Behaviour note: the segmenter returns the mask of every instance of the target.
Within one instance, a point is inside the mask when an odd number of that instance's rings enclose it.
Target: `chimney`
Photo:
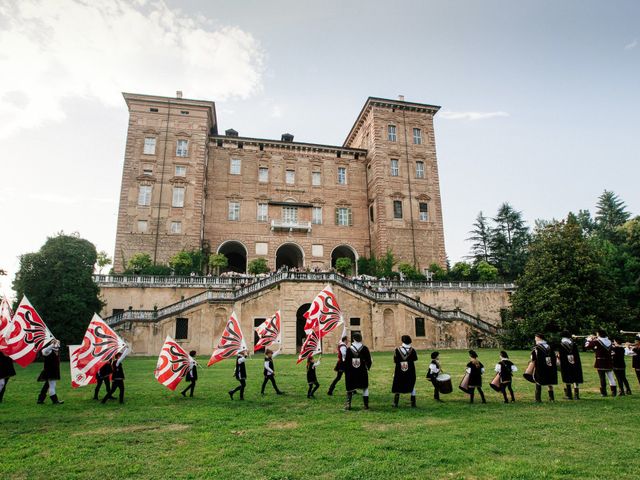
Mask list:
[[[405,101],[405,99],[404,95],[398,95],[398,100],[401,101]]]
[[[281,137],[281,141],[286,142],[293,142],[294,137],[295,136],[289,133],[283,133]]]
[[[182,99],[183,94],[181,90],[177,90],[179,91],[176,91],[176,98],[181,99]]]
[[[238,137],[238,135],[239,135],[237,131],[233,129],[228,129],[226,130],[225,131],[225,135],[229,137]]]

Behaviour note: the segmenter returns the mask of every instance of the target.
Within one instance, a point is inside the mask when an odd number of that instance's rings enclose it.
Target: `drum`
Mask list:
[[[439,391],[444,394],[448,394],[452,392],[452,387],[451,376],[447,374],[439,374],[436,379],[438,383]]]
[[[532,383],[535,383],[534,377],[535,367],[535,363],[530,361],[523,375],[524,378],[528,381]]]
[[[493,380],[491,381],[490,386],[492,389],[496,391],[500,391],[501,387],[500,374],[496,374]]]
[[[465,373],[463,377],[459,386],[460,390],[461,390],[466,393],[469,393],[469,381],[470,377],[469,373]]]

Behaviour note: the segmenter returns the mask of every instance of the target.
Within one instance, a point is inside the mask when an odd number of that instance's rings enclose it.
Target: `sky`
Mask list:
[[[245,136],[279,139],[282,132],[292,132],[297,141],[341,145],[368,95],[397,99],[443,106],[434,119],[447,253],[452,264],[469,253],[468,233],[480,210],[491,218],[503,202],[510,202],[532,226],[536,219],[564,218],[569,211],[594,208],[604,188],[618,193],[634,216],[640,214],[640,18],[640,1],[553,0],[337,1],[184,0],[178,1],[0,0],[0,210],[4,226],[0,242],[0,267],[9,273],[0,277],[0,291],[11,295],[11,284],[22,254],[38,250],[50,235],[76,232],[113,256],[118,204],[128,117],[121,91],[171,96],[181,89],[186,97],[216,101],[220,132],[232,127]]]

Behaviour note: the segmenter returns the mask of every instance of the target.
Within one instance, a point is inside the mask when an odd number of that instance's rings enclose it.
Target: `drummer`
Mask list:
[[[431,362],[427,374],[427,379],[429,379],[432,384],[434,388],[434,400],[441,402],[440,395],[440,387],[437,378],[441,372],[441,368],[439,358],[439,351],[435,351],[431,353]]]
[[[478,355],[474,350],[470,350],[469,353],[470,360],[466,367],[466,373],[469,374],[468,393],[470,396],[470,403],[474,403],[475,389],[477,389],[480,395],[482,403],[486,403],[485,397],[482,388],[482,376],[485,370],[483,364],[478,359]]]
[[[507,389],[508,389],[511,397],[511,401],[515,403],[515,396],[512,387],[512,382],[513,372],[517,372],[517,367],[510,360],[507,352],[503,350],[500,353],[500,360],[495,367],[495,371],[499,376],[500,386],[499,390],[503,395],[504,399],[504,403],[509,403],[507,395]]]

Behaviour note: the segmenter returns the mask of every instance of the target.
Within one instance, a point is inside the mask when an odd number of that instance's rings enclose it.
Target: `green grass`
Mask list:
[[[443,396],[445,403],[435,404],[431,386],[423,376],[429,362],[427,352],[420,352],[417,409],[409,409],[408,396],[403,396],[400,410],[392,409],[390,388],[393,370],[390,353],[375,353],[370,383],[371,410],[364,412],[360,395],[354,398],[354,411],[343,411],[344,383],[340,384],[333,398],[325,394],[333,375],[334,356],[325,355],[318,374],[321,385],[316,400],[307,400],[304,364],[296,366],[294,356],[276,357],[277,381],[287,395],[277,397],[269,385],[265,398],[258,393],[262,379],[261,355],[248,362],[248,385],[245,402],[231,401],[226,392],[237,384],[232,377],[234,363],[228,360],[201,371],[195,398],[185,398],[159,385],[152,376],[156,358],[130,358],[125,361],[126,403],[121,407],[116,401],[103,405],[91,399],[93,388],[70,389],[68,364],[63,364],[63,378],[58,392],[65,405],[35,405],[40,385],[35,380],[41,367],[38,363],[20,371],[10,382],[0,410],[0,479],[74,478],[279,478],[360,479],[381,478],[488,478],[511,479],[588,478],[637,478],[639,465],[640,392],[633,370],[626,371],[637,395],[620,398],[600,398],[591,354],[583,354],[586,380],[580,402],[563,400],[559,390],[556,403],[533,404],[533,386],[520,377],[529,352],[513,352],[512,357],[520,369],[514,384],[518,402],[507,405],[488,387],[497,358],[496,350],[480,350],[480,359],[488,369],[484,379],[488,404],[468,404],[468,397],[458,390]],[[456,388],[468,359],[464,351],[442,351],[443,370],[452,374]]]

